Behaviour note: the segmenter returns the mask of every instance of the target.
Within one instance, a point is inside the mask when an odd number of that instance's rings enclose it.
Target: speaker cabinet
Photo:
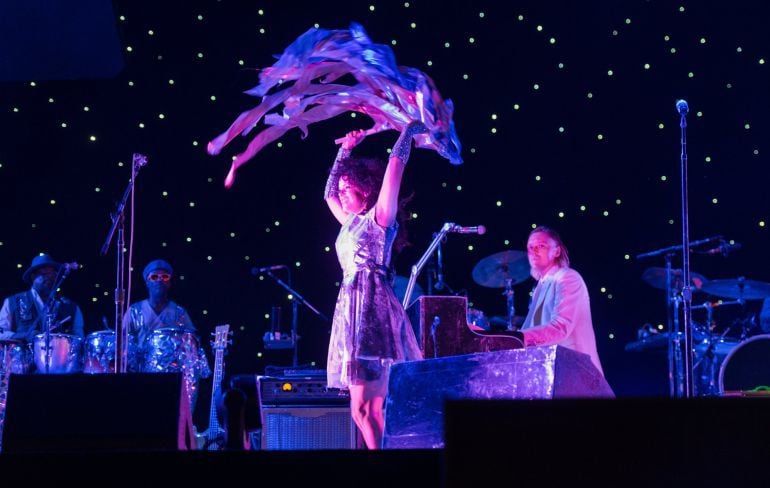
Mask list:
[[[756,486],[762,478],[764,464],[770,456],[770,398],[711,397],[680,399],[658,398],[494,400],[448,399],[445,405],[446,438],[444,472],[447,488],[474,486],[496,486],[507,476],[515,480],[517,485],[573,486],[587,480],[595,486]]]
[[[261,448],[265,450],[303,450],[326,449],[354,449],[356,442],[356,434],[349,407],[333,406],[288,406],[286,407],[263,407],[262,412],[263,420]]]
[[[181,373],[132,373],[120,374],[10,375],[2,441],[3,452],[60,452],[176,450],[188,447],[192,424],[187,401],[181,401],[183,384]]]
[[[351,418],[349,394],[345,390],[328,389],[325,374],[301,377],[286,376],[282,377],[257,376],[258,392],[262,428],[260,445],[262,449],[271,450],[355,449],[357,445],[357,430]]]

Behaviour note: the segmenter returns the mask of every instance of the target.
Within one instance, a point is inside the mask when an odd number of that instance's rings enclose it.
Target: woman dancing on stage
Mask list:
[[[398,230],[399,191],[405,166],[408,160],[414,135],[426,132],[425,124],[413,122],[404,128],[392,149],[387,165],[378,160],[350,157],[352,149],[365,135],[364,131],[350,132],[344,139],[327,181],[324,197],[332,213],[342,226],[336,241],[336,248],[343,275],[334,315],[327,364],[328,387],[350,390],[352,416],[369,450],[381,448],[384,426],[384,401],[387,396],[389,369],[392,363],[422,359],[418,344],[406,313],[393,292],[388,275],[392,249]]]

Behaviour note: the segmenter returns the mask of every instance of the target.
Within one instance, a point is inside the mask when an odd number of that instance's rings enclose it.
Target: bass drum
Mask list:
[[[770,334],[753,336],[742,342],[729,353],[722,364],[719,373],[719,388],[720,394],[728,396],[742,394],[748,392],[759,392],[770,388]]]

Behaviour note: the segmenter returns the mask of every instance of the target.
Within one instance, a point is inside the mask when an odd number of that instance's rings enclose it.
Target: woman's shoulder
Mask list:
[[[364,214],[363,214],[365,219],[378,228],[385,230],[397,230],[399,225],[397,219],[389,226],[384,226],[380,224],[377,220],[376,215],[376,205],[369,210]]]

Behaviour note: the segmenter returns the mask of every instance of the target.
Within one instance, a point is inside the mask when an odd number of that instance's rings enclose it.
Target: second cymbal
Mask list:
[[[666,268],[662,267],[652,267],[646,269],[642,275],[642,280],[653,287],[666,290]],[[683,274],[683,269],[671,269],[671,285],[673,290],[681,291],[684,283]],[[709,281],[706,277],[699,273],[691,272],[690,275],[691,287],[693,291],[698,291],[702,289],[705,283]]]
[[[710,294],[721,297],[750,300],[770,298],[770,283],[761,282],[752,280],[747,280],[742,277],[737,279],[727,279],[711,280],[703,286],[703,290]]]
[[[475,282],[482,286],[497,288],[505,287],[507,278],[511,280],[511,284],[517,284],[529,278],[530,268],[526,252],[520,251],[510,250],[494,254],[482,259],[477,263],[472,272],[472,276]]]

